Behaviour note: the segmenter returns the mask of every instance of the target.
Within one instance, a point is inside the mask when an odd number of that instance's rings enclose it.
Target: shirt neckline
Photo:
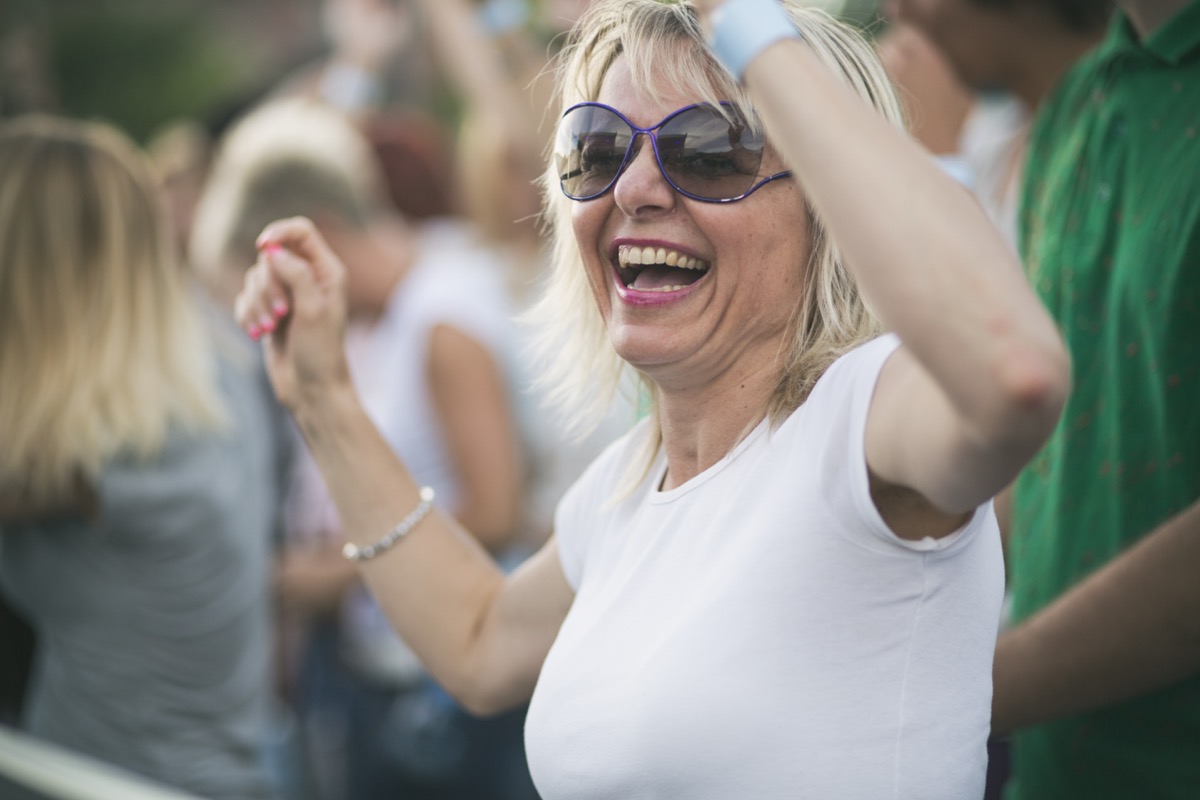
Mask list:
[[[1120,11],[1115,13],[1107,36],[1101,46],[1102,58],[1107,59],[1123,56],[1139,55],[1177,66],[1200,49],[1200,2],[1192,2],[1164,22],[1143,39],[1139,39],[1137,34],[1126,14]]]
[[[667,468],[664,448],[660,447],[649,477],[650,483],[649,502],[653,504],[664,504],[673,502],[706,483],[721,473],[751,446],[765,435],[770,425],[770,420],[768,416],[757,424],[752,431],[733,447],[728,453],[715,463],[679,486],[664,492],[656,488],[662,485]]]

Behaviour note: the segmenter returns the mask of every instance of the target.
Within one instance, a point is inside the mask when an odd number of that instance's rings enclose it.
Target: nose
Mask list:
[[[652,144],[647,134],[641,133],[642,140],[623,172],[618,176],[613,192],[615,201],[620,208],[631,216],[646,213],[655,209],[671,208],[677,200],[677,194],[660,170]]]

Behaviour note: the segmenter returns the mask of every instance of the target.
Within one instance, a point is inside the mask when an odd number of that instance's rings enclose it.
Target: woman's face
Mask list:
[[[610,191],[597,199],[572,204],[572,222],[590,286],[617,353],[663,387],[687,388],[705,385],[724,376],[777,369],[784,335],[801,295],[808,250],[807,222],[802,194],[794,180],[772,181],[741,201],[725,204],[701,202],[679,195],[661,175],[648,139],[643,136],[640,150]],[[618,109],[636,125],[649,126],[698,99],[671,89],[657,103],[636,90],[623,56],[608,71],[597,100]],[[760,172],[767,175],[786,168],[768,146]],[[645,261],[664,261],[682,263],[691,268],[646,267]]]

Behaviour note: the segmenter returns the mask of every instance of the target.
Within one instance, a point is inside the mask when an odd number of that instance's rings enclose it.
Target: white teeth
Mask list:
[[[644,247],[623,245],[618,248],[618,261],[620,266],[664,264],[668,266],[686,269],[703,270],[707,269],[707,263],[697,258],[661,247]]]
[[[673,285],[669,286],[664,286],[660,287],[639,289],[639,291],[646,292],[672,292],[681,290],[685,287],[682,285]]]

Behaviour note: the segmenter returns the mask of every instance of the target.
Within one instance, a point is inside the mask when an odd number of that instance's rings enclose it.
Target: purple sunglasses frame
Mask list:
[[[711,104],[699,103],[687,105],[672,112],[656,124],[646,127],[637,126],[618,110],[608,105],[597,102],[582,102],[573,105],[564,111],[559,122],[560,130],[563,121],[572,112],[580,108],[593,107],[609,111],[623,121],[633,132],[621,163],[613,178],[601,191],[585,196],[576,196],[568,192],[560,175],[559,181],[560,189],[570,199],[581,202],[597,199],[610,191],[630,164],[635,142],[640,134],[649,135],[656,163],[663,178],[677,193],[694,200],[711,203],[733,203],[744,199],[768,183],[792,176],[792,170],[784,170],[763,178],[739,195],[728,198],[705,197],[684,190],[671,178],[664,167],[658,147],[657,131],[677,116],[697,108],[712,108]],[[722,100],[721,106],[732,107],[731,103]]]

